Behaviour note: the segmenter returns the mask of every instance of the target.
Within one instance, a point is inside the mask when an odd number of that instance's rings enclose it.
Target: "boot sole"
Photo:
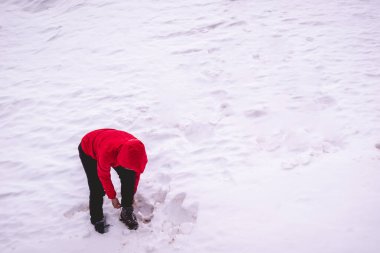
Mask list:
[[[137,223],[136,227],[132,227],[128,226],[128,225],[125,221],[120,218],[119,219],[120,221],[126,225],[129,230],[137,230],[139,226]]]

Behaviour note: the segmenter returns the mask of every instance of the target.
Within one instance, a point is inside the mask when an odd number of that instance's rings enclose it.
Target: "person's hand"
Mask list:
[[[115,198],[111,200],[112,202],[113,207],[117,209],[118,209],[122,206],[121,205],[118,199],[118,198]]]

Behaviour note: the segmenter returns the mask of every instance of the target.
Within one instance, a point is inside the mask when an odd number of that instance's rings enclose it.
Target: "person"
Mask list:
[[[114,129],[99,129],[87,133],[82,139],[78,147],[79,152],[79,156],[86,174],[90,193],[89,198],[90,221],[94,226],[96,231],[103,234],[107,231],[109,226],[106,222],[103,212],[103,198],[105,194],[111,201],[114,208],[122,208],[120,215],[120,219],[129,229],[134,230],[138,228],[138,223],[133,208],[134,195],[137,189],[141,175],[144,171],[148,161],[144,144],[134,136],[126,132]],[[111,167],[116,171],[120,179],[121,185],[121,203],[118,199],[112,182],[110,173]]]

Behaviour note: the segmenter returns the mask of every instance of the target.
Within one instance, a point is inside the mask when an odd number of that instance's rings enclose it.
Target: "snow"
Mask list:
[[[380,230],[380,187],[378,181],[380,174],[380,29],[379,1],[374,0],[299,0],[285,1],[261,0],[115,1],[2,0],[0,4],[0,171],[0,252],[179,252],[302,253],[379,253],[378,235]],[[149,162],[136,195],[136,207],[140,224],[139,231],[130,231],[118,220],[119,210],[113,209],[110,201],[105,200],[104,209],[111,227],[108,234],[97,234],[89,222],[87,182],[77,154],[77,147],[82,136],[89,131],[107,127],[130,131],[146,144]],[[118,176],[113,172],[114,183]]]

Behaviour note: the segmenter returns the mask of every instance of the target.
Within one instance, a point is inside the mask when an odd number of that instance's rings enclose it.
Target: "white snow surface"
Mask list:
[[[135,0],[127,1],[105,0],[1,0],[0,8],[0,252],[30,253],[65,252],[118,252],[277,253],[380,253],[380,11],[380,2],[376,0],[254,0]],[[77,147],[84,133],[99,128],[114,128],[131,132],[145,143],[149,160],[135,199],[140,226],[138,231],[130,231],[118,220],[119,210],[113,209],[109,200],[105,198],[104,209],[111,227],[109,233],[102,235],[95,232],[89,221],[87,181],[77,153]],[[120,188],[117,176],[113,171],[112,177],[118,192]]]

